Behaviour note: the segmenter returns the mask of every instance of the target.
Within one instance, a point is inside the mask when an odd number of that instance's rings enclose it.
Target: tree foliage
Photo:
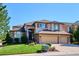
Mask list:
[[[27,37],[25,32],[23,32],[21,37],[22,43],[27,43]]]
[[[8,44],[12,43],[12,39],[10,35],[10,32],[7,32],[5,40],[7,44]]]
[[[70,43],[73,43],[73,32],[74,32],[72,28],[70,26],[69,30],[70,36]]]
[[[74,33],[74,37],[76,42],[79,42],[79,25],[77,29]]]
[[[1,2],[0,5],[0,40],[4,40],[6,37],[7,32],[9,29],[9,25],[8,27],[10,17],[8,15],[7,8],[6,10],[6,5],[3,5]]]

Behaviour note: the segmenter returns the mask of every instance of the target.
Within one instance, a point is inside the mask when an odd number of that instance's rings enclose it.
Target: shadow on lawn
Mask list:
[[[79,45],[73,44],[61,44],[61,46],[65,46],[72,47],[79,47]]]

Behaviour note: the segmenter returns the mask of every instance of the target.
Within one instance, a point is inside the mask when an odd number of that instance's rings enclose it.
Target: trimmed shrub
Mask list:
[[[25,32],[24,34],[23,32],[21,37],[22,43],[27,43],[27,38]]]
[[[51,43],[45,43],[50,46],[51,46]]]
[[[45,44],[42,46],[42,52],[47,52],[49,48],[49,45]]]
[[[37,53],[42,53],[42,50],[38,50]]]
[[[33,42],[28,45],[33,46],[37,43]]]
[[[12,39],[9,32],[7,32],[5,40],[2,41],[7,41],[2,43],[4,44],[11,44],[12,43]]]
[[[42,47],[42,49],[37,51],[37,53],[47,52],[50,46],[47,44],[43,44]]]
[[[15,38],[15,42],[18,43],[19,43],[19,38]]]

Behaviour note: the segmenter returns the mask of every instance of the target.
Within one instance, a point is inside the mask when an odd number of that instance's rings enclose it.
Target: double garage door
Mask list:
[[[48,43],[59,44],[57,43],[62,44],[67,44],[69,40],[68,41],[68,36],[66,35],[50,35],[42,34],[41,36],[40,34],[39,41],[41,43]]]

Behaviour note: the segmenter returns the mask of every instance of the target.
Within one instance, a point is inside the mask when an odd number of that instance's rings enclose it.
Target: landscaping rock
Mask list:
[[[50,51],[54,51],[55,49],[55,47],[51,47],[47,50]]]
[[[2,45],[2,41],[0,41],[0,47],[4,46]]]
[[[58,51],[55,47],[55,46],[51,47],[47,50],[50,51]]]

